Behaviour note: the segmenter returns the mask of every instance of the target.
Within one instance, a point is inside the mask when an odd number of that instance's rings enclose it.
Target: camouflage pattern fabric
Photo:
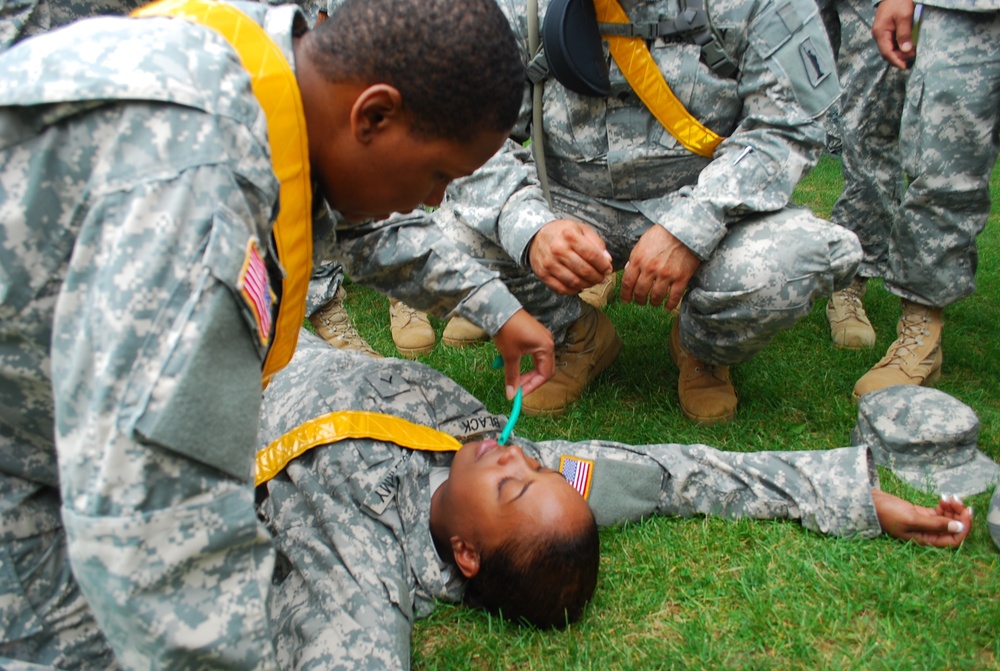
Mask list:
[[[307,318],[317,312],[333,299],[344,280],[343,265],[336,261],[332,261],[314,267],[310,281],[306,301],[307,306],[306,311]]]
[[[1000,145],[1000,1],[946,2],[939,0],[925,4],[915,62],[909,77],[900,138],[901,157],[910,181],[891,232],[886,286],[893,294],[923,305],[942,308],[974,292],[977,262],[976,236],[984,229],[990,209],[989,180]]]
[[[148,2],[150,0],[59,0],[51,2],[47,0],[5,0],[0,6],[0,49],[4,49],[25,38],[48,32],[82,18],[103,15],[124,15]]]
[[[1000,10],[1000,2],[997,0],[931,0],[928,2],[923,2],[924,5],[943,9],[973,12],[991,12]]]
[[[214,32],[176,19],[89,18],[0,52],[0,566],[0,658],[73,668],[110,667],[109,641],[122,667],[191,668],[193,655],[209,666],[275,668],[265,604],[274,554],[254,511],[250,473],[259,416],[261,363],[265,353],[258,320],[236,283],[253,244],[266,264],[273,264],[269,241],[279,188],[271,168],[265,118],[232,48]],[[355,277],[411,295],[439,292],[443,311],[460,302],[493,306],[494,333],[520,306],[495,275],[466,257],[428,220],[352,230],[351,246],[362,250]],[[291,63],[293,21],[305,21],[295,5],[235,4],[268,29]],[[333,232],[342,218],[326,216],[323,206],[313,227],[318,259],[350,253]]]
[[[282,669],[373,670],[410,668],[410,635],[415,619],[429,615],[436,600],[459,601],[464,587],[460,572],[437,555],[430,531],[430,501],[436,473],[441,481],[452,454],[418,452],[375,440],[348,440],[315,448],[290,463],[282,473],[264,485],[267,495],[260,505],[261,516],[274,535],[278,556],[269,604]],[[806,527],[827,534],[869,536],[880,533],[869,489],[878,481],[866,448],[846,448],[808,452],[728,453],[702,445],[668,444],[633,446],[596,440],[535,442],[516,436],[512,440],[544,465],[556,468],[563,454],[594,460],[590,502],[600,525],[658,515],[720,515],[728,518],[797,519]],[[296,356],[266,389],[261,422],[261,448],[307,420],[332,411],[350,409],[387,413],[442,430],[465,441],[497,436],[505,423],[455,382],[421,363],[392,359],[374,359],[328,347],[315,336],[303,333]]]
[[[907,73],[894,68],[881,58],[871,32],[875,8],[870,0],[834,0],[831,4],[839,19],[841,42],[838,58],[838,72],[843,92],[836,107],[836,132],[842,143],[841,152],[844,189],[832,209],[830,220],[856,233],[865,253],[857,274],[863,277],[884,277],[886,270],[889,231],[904,188],[903,172],[899,157],[898,140]]]
[[[264,118],[230,46],[211,30],[168,19],[95,18],[26,41],[0,55],[0,126],[3,138],[0,257],[4,286],[0,390],[2,397],[3,548],[43,542],[57,553],[41,573],[22,572],[3,594],[3,618],[32,618],[18,627],[4,627],[3,655],[48,664],[61,663],[79,647],[81,632],[65,620],[56,596],[72,589],[66,556],[97,621],[124,668],[190,667],[189,654],[242,668],[273,668],[275,662],[263,603],[274,555],[255,517],[249,476],[256,431],[263,346],[236,284],[251,239],[268,241],[278,186],[271,170]],[[275,38],[290,58],[293,6],[272,10],[270,25],[283,29]],[[67,663],[72,668],[109,665],[97,656]],[[242,6],[263,23],[264,5]]]
[[[606,241],[616,268],[622,268],[640,235],[652,225],[662,225],[704,261],[682,306],[682,341],[700,360],[727,365],[744,361],[809,312],[814,300],[848,284],[860,260],[860,246],[854,234],[789,206],[790,193],[802,175],[816,163],[826,137],[818,118],[833,104],[839,91],[832,52],[815,3],[797,0],[783,5],[781,20],[773,3],[722,0],[710,3],[712,23],[731,62],[740,64],[736,78],[720,77],[700,60],[700,49],[682,36],[652,40],[650,50],[669,84],[691,114],[718,134],[729,136],[709,160],[685,150],[639,101],[615,64],[610,65],[612,94],[605,99],[580,96],[550,78],[544,83],[543,110],[544,148],[554,203],[544,201],[531,155],[517,144],[527,140],[532,107],[529,87],[513,142],[484,169],[452,186],[436,220],[470,253],[501,274],[521,303],[560,339],[579,314],[579,299],[556,296],[531,275],[527,260],[528,245],[540,227],[563,216],[592,224]],[[635,0],[622,3],[634,23],[655,22],[678,15],[678,2]],[[525,0],[500,1],[528,59]],[[549,3],[541,0],[538,12],[543,15]]]
[[[972,408],[942,391],[914,385],[895,385],[866,394],[859,400],[858,421],[850,437],[854,444],[865,445],[871,449],[877,464],[890,468],[899,478],[913,486],[932,492],[963,497],[982,493],[1000,482],[1000,466],[977,448],[980,422]]]

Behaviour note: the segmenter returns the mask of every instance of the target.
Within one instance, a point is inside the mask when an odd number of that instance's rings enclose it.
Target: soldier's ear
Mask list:
[[[450,542],[455,562],[459,569],[466,578],[470,579],[474,577],[478,574],[480,566],[480,554],[477,548],[470,543],[457,536],[452,536]]]
[[[378,135],[397,124],[408,124],[409,120],[406,116],[400,91],[394,87],[383,83],[370,85],[359,93],[350,111],[351,126],[356,139],[362,144],[368,144]]]

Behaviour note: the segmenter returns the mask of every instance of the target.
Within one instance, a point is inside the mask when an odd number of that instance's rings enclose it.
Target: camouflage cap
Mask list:
[[[941,391],[913,385],[898,385],[866,394],[859,402],[858,421],[850,436],[854,444],[869,446],[878,464],[889,468],[902,480],[915,487],[944,494],[967,496],[983,492],[1000,479],[1000,466],[977,449],[979,419],[970,407]]]

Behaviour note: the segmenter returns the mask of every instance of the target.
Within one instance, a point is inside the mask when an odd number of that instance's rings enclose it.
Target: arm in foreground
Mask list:
[[[490,332],[505,362],[507,397],[512,400],[519,385],[528,395],[554,374],[554,340],[548,329],[525,311],[496,274],[460,250],[433,222],[426,212],[417,210],[410,213],[394,215],[388,219],[356,228],[352,235],[340,237],[337,255],[354,281],[406,302],[413,307],[442,317],[455,311]],[[519,368],[524,356],[530,357],[535,367],[522,374]]]
[[[547,463],[560,464],[560,455],[568,454],[592,461],[592,477],[588,500],[599,524],[606,525],[628,520],[635,521],[654,515],[681,516],[710,515],[728,518],[789,519],[798,521],[806,529],[834,536],[877,537],[881,532],[901,540],[938,547],[957,547],[964,541],[971,525],[972,511],[956,498],[943,498],[936,508],[924,508],[878,489],[878,477],[869,451],[855,447],[811,451],[738,453],[718,450],[704,445],[667,444],[634,446],[604,441],[577,442],[554,440],[535,443]]]

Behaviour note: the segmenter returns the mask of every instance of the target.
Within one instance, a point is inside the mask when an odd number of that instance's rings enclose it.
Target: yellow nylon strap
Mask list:
[[[240,57],[243,66],[250,74],[253,93],[266,114],[273,171],[280,182],[280,212],[272,230],[279,259],[286,273],[282,283],[282,296],[275,325],[275,335],[263,365],[263,384],[265,388],[271,378],[289,362],[296,348],[299,331],[305,316],[305,301],[312,268],[312,194],[307,131],[300,93],[295,75],[280,49],[257,23],[232,6],[211,0],[160,0],[132,12],[134,17],[167,16],[178,17],[213,29],[229,42]]]
[[[657,119],[684,147],[697,154],[711,158],[716,147],[724,138],[718,135],[695,119],[673,93],[660,71],[642,37],[604,36],[608,41],[611,54],[633,90]],[[602,23],[630,23],[628,16],[616,0],[594,0],[597,20]]]
[[[266,482],[282,471],[291,460],[303,454],[314,447],[349,439],[371,439],[391,442],[410,449],[426,451],[456,451],[462,447],[462,443],[452,436],[423,425],[416,424],[399,417],[368,411],[337,411],[306,421],[257,453],[256,464],[255,487]]]

